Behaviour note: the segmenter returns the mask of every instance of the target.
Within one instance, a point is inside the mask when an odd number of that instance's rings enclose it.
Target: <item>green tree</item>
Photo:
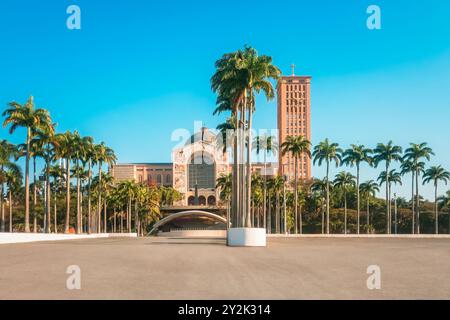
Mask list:
[[[42,129],[37,130],[35,138],[31,141],[31,145],[35,146],[39,153],[43,158],[45,162],[45,177],[47,194],[45,207],[46,227],[45,232],[50,234],[51,230],[51,191],[50,178],[51,162],[59,146],[58,140],[54,133],[54,129],[55,125],[52,125]],[[34,170],[36,170],[35,161],[35,156],[33,162]],[[35,178],[35,185],[36,183],[36,176]]]
[[[251,203],[251,178],[252,120],[255,109],[255,97],[258,93],[263,92],[268,100],[272,99],[275,95],[270,79],[278,79],[281,74],[280,70],[272,64],[272,58],[264,55],[259,55],[255,49],[250,47],[245,47],[244,50],[239,50],[235,52],[225,54],[215,63],[216,71],[211,80],[212,89],[219,94],[218,101],[226,101],[225,108],[230,109],[236,122],[235,127],[237,131],[234,141],[234,159],[235,163],[233,175],[235,180],[233,186],[234,193],[233,200],[233,212],[239,213],[244,226],[251,227],[251,215],[250,211]],[[243,158],[245,146],[245,142],[247,142],[247,155],[246,159],[247,175],[244,174],[244,163]],[[242,157],[239,162],[236,158],[238,154],[238,148]]]
[[[446,186],[450,178],[450,173],[440,166],[433,166],[425,171],[423,178],[423,184],[433,182],[435,191],[435,234],[439,234],[439,222],[438,201],[438,185],[439,181],[445,182]]]
[[[49,112],[46,110],[41,108],[35,109],[33,97],[30,97],[25,104],[22,105],[16,102],[10,102],[7,109],[2,114],[2,116],[6,117],[3,123],[3,127],[10,125],[9,132],[12,135],[16,130],[16,129],[21,127],[25,128],[27,132],[25,145],[26,145],[25,176],[25,232],[30,233],[30,221],[29,223],[30,212],[29,193],[30,195],[29,169],[29,165],[31,152],[30,147],[30,142],[33,137],[36,130],[50,126],[52,123]]]
[[[4,197],[4,184],[7,183],[8,175],[9,170],[13,170],[16,168],[16,164],[14,163],[13,159],[17,154],[17,147],[5,140],[1,140],[0,143],[0,198],[1,224],[0,231],[5,233],[5,216],[3,203]]]
[[[7,168],[5,172],[6,183],[8,190],[9,214],[9,232],[12,233],[13,231],[13,194],[17,192],[20,188],[23,179],[21,170],[19,166],[15,163],[11,163]],[[4,221],[4,213],[2,210],[2,225]]]
[[[401,165],[401,175],[405,175],[409,173],[411,174],[411,199],[412,221],[412,229],[411,233],[414,234],[415,232],[415,199],[414,201],[415,195],[415,175],[418,170],[421,173],[425,172],[424,171],[425,163],[423,162],[414,163],[412,160],[404,160]]]
[[[379,143],[374,150],[374,156],[373,160],[376,168],[381,162],[385,162],[385,172],[389,172],[390,167],[393,162],[402,160],[401,156],[402,152],[402,148],[399,146],[395,146],[391,140],[386,144]],[[386,181],[386,231],[389,235],[391,232],[391,205],[389,195],[390,191],[389,188],[390,184],[389,181]],[[387,179],[389,179],[389,175],[387,175]]]
[[[406,149],[403,159],[411,161],[414,165],[416,169],[415,175],[416,183],[416,205],[415,207],[416,211],[415,216],[416,214],[416,233],[420,235],[420,207],[419,184],[419,180],[421,172],[420,170],[419,163],[423,159],[430,160],[432,154],[433,156],[434,154],[432,150],[429,146],[425,142],[421,143],[411,143],[409,148]]]
[[[267,205],[267,155],[275,155],[278,151],[278,144],[277,139],[274,135],[263,134],[255,137],[254,139],[253,146],[258,156],[262,151],[264,154],[264,164],[263,187],[263,225],[266,226],[267,212],[266,213]]]
[[[337,143],[331,143],[327,138],[314,147],[313,156],[314,159],[313,162],[315,165],[317,162],[320,167],[325,161],[326,167],[326,182],[327,186],[326,193],[326,210],[327,214],[326,233],[329,234],[330,232],[330,190],[329,171],[330,163],[333,162],[335,163],[337,168],[342,162],[342,150]]]
[[[366,214],[367,234],[371,233],[370,232],[370,200],[375,197],[376,193],[380,191],[378,184],[374,181],[370,180],[365,182],[360,185],[360,192],[366,199]]]
[[[388,174],[386,174],[386,171],[382,171],[379,176],[378,179],[380,185],[385,184],[387,185],[388,193],[389,205],[390,205],[392,197],[391,196],[392,184],[402,184],[401,175],[400,173],[395,171],[396,170],[390,170]],[[389,229],[388,228],[387,233],[391,234],[392,224],[392,217],[390,213],[388,216],[389,217],[389,221],[387,221],[387,225]]]
[[[350,167],[356,166],[356,185],[357,207],[357,234],[361,233],[360,232],[360,191],[359,187],[360,183],[360,169],[361,163],[367,162],[370,165],[372,162],[371,154],[374,152],[371,149],[367,148],[363,145],[356,145],[352,144],[350,148],[344,151],[343,158],[343,163],[352,166]]]
[[[348,172],[341,172],[336,175],[336,176],[333,183],[335,187],[340,189],[343,191],[344,197],[344,234],[347,234],[347,194],[349,190],[350,187],[354,187],[355,185],[355,176],[354,176]]]
[[[311,144],[309,140],[302,136],[287,136],[285,141],[281,144],[281,151],[282,155],[290,154],[294,159],[294,224],[295,222],[294,232],[297,233],[298,226],[301,234],[302,234],[302,223],[300,223],[300,227],[297,222],[302,219],[298,217],[298,161],[302,156],[306,156],[311,158]]]
[[[322,221],[321,226],[321,233],[324,234],[325,232],[325,211],[326,201],[327,187],[329,188],[330,187],[329,183],[326,179],[320,180],[322,179],[314,179],[313,183],[311,185],[311,191],[320,199],[321,211],[322,218],[321,221]]]

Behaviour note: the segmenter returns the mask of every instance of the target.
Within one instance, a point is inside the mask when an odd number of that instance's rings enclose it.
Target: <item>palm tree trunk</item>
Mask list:
[[[8,192],[9,196],[9,232],[12,233],[13,231],[13,224],[12,222],[13,210],[12,193],[10,187]]]
[[[91,213],[91,185],[92,165],[92,161],[93,160],[89,159],[88,166],[88,219],[87,217],[88,223],[88,227],[87,229],[88,233],[91,233],[92,229],[92,223],[91,218],[92,220]]]
[[[280,214],[279,197],[279,192],[277,189],[276,194],[276,202],[275,219],[276,220],[275,226],[276,232],[274,233],[279,234],[280,232],[280,217],[279,212]]]
[[[389,166],[387,162],[386,163],[386,233],[389,234],[390,234],[389,220],[390,220],[390,207],[389,188]]]
[[[100,160],[99,165],[99,180],[98,189],[99,187],[98,194],[98,210],[97,208],[98,219],[97,232],[100,233],[101,233],[101,215],[102,189],[102,184],[101,186],[102,180],[102,163]]]
[[[66,167],[67,165],[66,172],[66,208],[65,227],[65,233],[69,233],[70,223],[70,164],[71,160],[69,156],[66,160]]]
[[[58,233],[57,226],[57,188],[58,180],[56,176],[54,178],[54,231],[56,235]]]
[[[325,232],[325,212],[323,204],[322,204],[321,208],[322,216],[322,234],[326,233]]]
[[[3,190],[3,183],[0,183],[0,202],[1,220],[1,225],[0,232],[5,232],[5,216],[3,202],[3,195],[4,197]],[[2,171],[0,168],[0,172]]]
[[[266,155],[266,150],[265,148],[264,151],[264,180],[263,199],[263,224],[266,228],[266,213],[267,213],[266,209],[267,201],[267,174]],[[264,147],[266,148],[266,146]]]
[[[80,170],[79,165],[79,161],[77,158],[76,162],[77,182],[77,234],[78,234],[82,233],[81,216],[81,211],[80,192],[80,176],[79,178]]]
[[[347,203],[346,194],[344,191],[344,221],[345,219],[344,224],[344,234],[347,235]]]
[[[438,206],[437,197],[438,199],[437,193],[438,195],[438,188],[437,181],[435,181],[435,234],[439,234],[439,219]]]
[[[294,164],[295,168],[294,177],[294,216],[295,230],[295,234],[298,234],[298,172],[297,174],[298,168],[298,159],[296,155],[294,157]]]
[[[357,166],[357,174],[356,181],[357,205],[357,234],[360,234],[360,192],[359,188],[360,176],[360,168],[358,163]]]
[[[51,233],[51,193],[50,174],[50,159],[49,155],[47,155],[46,164],[46,180],[47,188],[46,186],[47,192],[47,201],[46,208],[47,212],[46,216],[47,220],[47,224],[45,232],[47,233]]]
[[[367,214],[366,212],[367,216],[366,218],[367,220],[367,234],[371,233],[370,232],[370,197],[368,197],[367,200]]]
[[[252,138],[252,110],[253,108],[250,104],[248,114],[247,139],[248,139],[247,144],[247,177],[246,208],[246,217],[247,215],[246,224],[246,228],[251,228],[253,225],[251,218],[251,180],[252,176],[251,165]]]
[[[419,189],[419,171],[417,168],[416,173],[416,210],[417,214],[416,227],[416,233],[419,234],[420,234],[420,208]]]
[[[389,183],[389,224],[388,222],[389,234],[393,233],[392,232],[392,211],[391,213],[392,208],[391,207],[392,203],[391,196],[392,198],[391,191],[391,183]]]
[[[233,160],[234,164],[233,166],[232,187],[232,191],[233,195],[232,200],[232,210],[231,215],[232,213],[233,226],[234,228],[239,227],[239,217],[238,219],[239,204],[239,151],[238,153],[239,148],[238,143],[239,145],[240,138],[239,121],[237,111],[235,117],[235,129],[233,151]]]
[[[26,147],[25,175],[25,231],[26,233],[30,233],[30,221],[29,223],[30,215],[30,206],[29,199],[30,195],[29,180],[29,172],[30,150],[31,130],[28,126],[27,130]]]
[[[327,190],[326,195],[326,200],[327,218],[327,223],[326,230],[327,234],[330,234],[330,200],[329,189],[330,191],[329,184],[329,160],[327,159],[326,178],[326,186]]]
[[[103,220],[104,224],[104,225],[103,229],[104,233],[107,233],[107,203],[106,198],[105,196],[104,204],[103,208],[104,208],[103,212],[104,218],[103,216],[104,222]]]
[[[33,196],[33,232],[36,233],[37,231],[37,210],[36,212],[37,204],[37,187],[36,185],[37,181],[36,162],[36,156],[33,156],[33,171],[34,177]]]
[[[116,209],[114,206],[113,213],[113,233],[116,233],[117,232],[116,217]]]
[[[245,115],[246,99],[244,96],[244,102],[241,108],[241,121],[240,126],[241,124],[240,145],[240,159],[239,163],[240,171],[240,183],[239,181],[240,189],[240,203],[239,214],[240,226],[243,227],[247,224],[245,222],[246,214],[245,216],[246,208],[246,183],[245,176],[246,168],[244,164],[245,162],[245,123],[246,119]]]
[[[4,192],[3,194],[4,188],[4,184],[0,182],[0,203],[1,219],[1,223],[0,232],[5,232],[5,217],[3,203],[3,198]],[[1,164],[0,168],[0,172],[4,171],[3,170],[3,166]]]
[[[411,198],[412,208],[412,234],[416,233],[415,232],[415,207],[414,190],[414,186],[415,178],[414,169],[412,172],[412,194]]]
[[[267,225],[268,233],[269,234],[271,234],[272,229],[271,214],[271,196],[269,191],[268,196],[268,210],[267,219],[268,227]]]

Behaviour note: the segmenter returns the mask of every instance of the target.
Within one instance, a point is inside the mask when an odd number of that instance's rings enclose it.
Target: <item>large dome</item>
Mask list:
[[[193,144],[197,142],[202,142],[202,141],[207,144],[212,144],[216,143],[216,139],[217,139],[216,135],[207,128],[203,127],[201,130],[191,136],[188,140],[185,145],[187,146],[191,144]]]

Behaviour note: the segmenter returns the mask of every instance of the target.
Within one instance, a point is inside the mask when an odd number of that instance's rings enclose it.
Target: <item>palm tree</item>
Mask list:
[[[131,218],[130,220],[131,214],[132,203],[135,199],[137,190],[136,185],[133,181],[122,181],[124,182],[120,182],[117,186],[118,190],[123,194],[127,201],[126,208],[126,214],[127,226],[128,232],[130,232],[131,224]]]
[[[31,145],[35,146],[45,161],[45,177],[47,194],[45,207],[46,211],[45,215],[46,217],[46,228],[45,232],[50,234],[51,228],[51,197],[50,176],[51,162],[56,150],[59,146],[58,140],[55,137],[54,133],[54,129],[55,125],[53,124],[45,128],[37,130],[35,138],[31,141]],[[34,171],[36,167],[35,162],[35,156],[33,161]],[[35,185],[36,183],[36,176],[35,178]]]
[[[415,176],[416,180],[416,230],[417,234],[420,234],[420,208],[419,185],[419,180],[421,172],[419,165],[418,165],[421,159],[425,159],[429,161],[432,155],[434,154],[431,148],[426,145],[428,144],[424,142],[419,144],[411,143],[409,148],[406,148],[404,158],[402,159],[412,161],[416,168]]]
[[[275,233],[280,233],[280,222],[281,224],[280,215],[280,193],[282,192],[284,184],[284,180],[282,176],[275,176],[273,180],[272,189],[275,195]]]
[[[17,155],[17,147],[5,140],[1,140],[0,143],[0,203],[1,219],[1,224],[0,231],[5,233],[5,225],[3,201],[4,193],[4,185],[7,181],[8,175],[8,170],[12,168],[14,169],[16,166],[12,159],[14,157]]]
[[[57,134],[56,137],[59,145],[58,152],[58,156],[65,159],[65,167],[66,171],[65,175],[66,187],[66,212],[64,228],[64,233],[69,233],[70,229],[70,210],[71,188],[71,161],[76,149],[75,139],[75,135],[68,131],[63,134]]]
[[[108,164],[108,166],[112,166],[117,159],[112,148],[107,147],[103,142],[95,146],[95,162],[98,163],[98,174],[99,184],[97,214],[99,215],[97,216],[98,222],[97,231],[100,232],[101,225],[100,224],[101,214],[102,192],[103,194],[102,185],[102,168],[104,163]],[[131,226],[131,215],[127,215],[127,225],[129,229]]]
[[[87,163],[88,169],[88,182],[87,189],[88,203],[87,212],[88,210],[87,217],[87,232],[90,233],[92,232],[91,198],[91,193],[92,171],[92,166],[96,164],[95,147],[92,137],[84,137],[84,157],[82,160],[84,167]]]
[[[374,181],[370,180],[365,182],[360,185],[360,193],[364,196],[365,196],[367,203],[366,201],[367,210],[366,214],[367,224],[367,234],[369,234],[370,230],[370,199],[375,197],[376,193],[380,191],[378,184]]]
[[[344,197],[344,234],[347,234],[347,193],[350,187],[354,187],[355,185],[355,178],[352,174],[343,171],[337,174],[333,183],[335,187],[339,188],[343,191]]]
[[[412,182],[411,184],[412,188],[411,193],[411,198],[412,220],[412,234],[416,233],[415,232],[415,199],[414,201],[415,194],[414,190],[415,184],[415,175],[416,171],[418,171],[422,173],[424,171],[425,163],[423,162],[414,163],[413,161],[409,160],[404,160],[401,165],[401,174],[404,175],[410,173],[411,173]]]
[[[302,136],[287,136],[285,142],[282,143],[281,147],[283,156],[289,152],[294,159],[294,164],[295,168],[294,173],[294,217],[295,225],[294,232],[297,233],[298,223],[298,159],[305,155],[311,159],[311,152],[310,150],[311,144],[309,140]],[[300,235],[302,232],[302,227],[300,227]]]
[[[367,148],[363,145],[356,145],[352,144],[350,149],[345,150],[343,157],[343,162],[348,165],[356,167],[356,185],[357,207],[357,234],[361,233],[360,232],[360,191],[359,187],[360,183],[360,167],[361,163],[366,162],[370,165],[372,163],[372,159],[370,155],[373,151],[371,149]]]
[[[390,206],[391,198],[391,190],[392,184],[398,184],[402,185],[401,174],[402,173],[397,172],[394,170],[390,170],[388,174],[384,171],[381,172],[378,178],[380,185],[380,187],[383,183],[387,185],[388,190],[388,194],[389,204]],[[392,217],[390,213],[389,215],[389,220],[387,224],[389,229],[387,233],[391,233]],[[395,223],[397,223],[396,220]]]
[[[402,149],[400,146],[395,146],[391,140],[386,144],[379,143],[374,150],[374,156],[373,160],[376,168],[381,162],[385,162],[385,172],[389,172],[391,164],[395,161],[401,161],[401,157]],[[389,181],[386,181],[386,231],[389,235],[391,232],[391,223],[390,225],[391,217],[391,211],[389,193],[390,192],[389,187],[390,186]],[[389,179],[389,176],[386,177]]]
[[[438,204],[441,209],[445,207],[447,207],[449,218],[449,222],[448,231],[450,235],[450,191],[447,191],[445,195],[440,196],[438,199]]]
[[[58,189],[62,190],[62,183],[64,176],[63,168],[60,165],[50,166],[50,175],[53,179],[53,183],[54,205],[54,232],[58,234],[57,223],[57,207]],[[53,160],[55,160],[57,156],[58,152],[53,155]],[[58,186],[60,183],[61,185],[60,189]]]
[[[435,193],[435,233],[438,234],[439,232],[439,224],[438,201],[438,182],[441,181],[447,184],[450,179],[450,173],[440,166],[433,166],[425,171],[423,178],[423,184],[428,183],[432,181],[434,183]]]
[[[232,174],[228,174],[226,175],[222,175],[217,179],[216,184],[216,188],[220,190],[220,194],[219,194],[221,201],[225,202],[227,205],[227,229],[229,228],[230,224],[230,206],[231,202],[232,186]]]
[[[3,123],[3,127],[10,125],[9,132],[10,134],[14,133],[17,128],[22,127],[27,130],[26,141],[25,181],[25,232],[29,233],[30,229],[29,216],[30,212],[29,195],[29,164],[31,151],[30,148],[30,142],[33,137],[35,130],[44,128],[50,126],[52,122],[48,111],[40,108],[35,109],[32,95],[25,104],[21,105],[15,101],[8,104],[8,108],[1,114],[6,118]]]
[[[317,162],[320,167],[325,160],[326,166],[326,180],[327,184],[326,197],[327,223],[326,231],[328,235],[330,232],[330,192],[329,171],[330,163],[333,162],[335,163],[337,168],[341,164],[342,160],[342,150],[337,143],[330,143],[328,139],[326,139],[314,147],[313,156],[314,158],[313,163],[316,164]]]
[[[278,144],[277,139],[274,135],[261,134],[263,135],[256,136],[253,143],[254,148],[258,156],[262,150],[264,153],[264,165],[263,198],[263,223],[266,227],[266,219],[267,211],[266,213],[267,205],[267,155],[275,155],[278,151]]]
[[[5,172],[6,184],[8,188],[9,215],[9,232],[12,233],[13,231],[13,225],[12,221],[13,211],[13,194],[17,192],[20,188],[23,179],[21,170],[19,166],[11,162]],[[4,213],[2,210],[2,227],[4,223]]]
[[[236,197],[236,203],[233,207],[234,212],[241,212],[244,226],[251,227],[251,215],[250,211],[251,201],[251,161],[252,139],[251,133],[252,127],[252,119],[255,108],[255,96],[262,91],[268,100],[273,99],[274,95],[274,89],[269,79],[279,79],[281,72],[277,67],[272,65],[272,58],[264,55],[259,55],[255,49],[250,47],[245,47],[244,50],[239,50],[235,52],[226,54],[216,62],[216,71],[211,80],[212,87],[213,91],[218,93],[219,97],[218,101],[226,101],[225,108],[232,110],[232,116],[236,118],[236,123],[235,127],[237,131],[234,143],[234,159],[235,163],[233,175],[237,180],[233,187]],[[240,150],[241,160],[243,160],[245,145],[245,141],[247,141],[247,173],[245,178],[244,173],[243,161],[237,162],[238,148],[238,144]],[[239,189],[241,193],[238,200]]]
[[[325,232],[325,223],[324,219],[325,213],[324,205],[326,204],[326,200],[327,186],[330,186],[329,185],[326,179],[323,180],[319,179],[314,179],[313,183],[311,185],[311,191],[319,196],[321,200],[322,210],[321,209],[322,217],[322,226],[321,230],[323,235]]]

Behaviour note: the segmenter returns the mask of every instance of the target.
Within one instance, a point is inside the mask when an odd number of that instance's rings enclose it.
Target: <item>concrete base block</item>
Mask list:
[[[234,247],[266,247],[266,230],[263,228],[230,228],[228,232],[228,245]]]

